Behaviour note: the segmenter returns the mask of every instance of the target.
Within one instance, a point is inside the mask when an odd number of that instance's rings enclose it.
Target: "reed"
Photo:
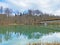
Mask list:
[[[29,43],[26,45],[60,45],[60,43]]]

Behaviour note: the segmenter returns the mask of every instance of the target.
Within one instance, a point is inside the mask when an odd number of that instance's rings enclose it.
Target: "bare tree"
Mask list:
[[[4,9],[6,15],[9,16],[11,13],[12,15],[12,9],[6,8],[5,7],[5,11]]]
[[[1,5],[0,10],[1,15],[3,12],[3,7]]]
[[[18,10],[14,13],[17,15],[20,15],[20,12]]]
[[[28,10],[28,14],[31,15],[32,15],[32,10]]]
[[[24,14],[20,13],[20,17],[21,16]]]

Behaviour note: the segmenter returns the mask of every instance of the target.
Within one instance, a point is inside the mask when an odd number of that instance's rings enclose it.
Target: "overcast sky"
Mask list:
[[[60,15],[60,0],[0,0],[0,6],[3,6],[4,8],[7,7],[11,8],[15,10],[23,11],[29,9],[38,9],[44,12],[53,14],[58,15]]]

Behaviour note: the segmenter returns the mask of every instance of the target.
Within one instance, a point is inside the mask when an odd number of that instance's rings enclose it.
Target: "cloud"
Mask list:
[[[56,14],[60,14],[60,12],[57,10],[60,10],[60,0],[6,0],[4,1],[8,3],[9,6],[10,4],[10,8],[11,6],[14,10],[14,8],[20,10],[33,9],[38,9],[46,13],[50,13],[55,14],[56,11]],[[4,5],[7,5],[3,3],[2,5],[6,6]]]
[[[57,9],[54,13],[56,16],[56,13],[59,17],[60,13],[60,9],[58,11]]]
[[[1,2],[0,1],[0,6],[1,6],[5,7],[3,8],[8,7],[8,4]]]

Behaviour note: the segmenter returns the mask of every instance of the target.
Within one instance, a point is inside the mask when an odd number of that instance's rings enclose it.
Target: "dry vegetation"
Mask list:
[[[28,43],[30,44],[26,44],[29,45],[60,45],[60,43]]]
[[[21,12],[17,11],[15,14],[15,16],[11,16],[14,15],[12,13],[14,12],[13,9],[7,8],[5,8],[1,6],[0,9],[0,25],[34,25],[38,24],[38,25],[42,23],[40,22],[47,21],[60,20],[60,16],[55,16],[51,14],[46,14],[45,12],[45,14],[39,10],[33,10],[29,9],[27,10],[28,12],[27,13],[23,12]],[[60,22],[58,23],[57,21],[56,24],[60,24]]]
[[[21,15],[13,16],[8,16],[8,18],[6,14],[0,14],[0,25],[34,25],[38,24],[36,25],[42,24],[39,22],[47,21],[60,20],[60,17],[54,16],[43,16],[45,15],[41,16],[42,15],[38,16],[29,15],[25,15],[19,16]],[[56,22],[58,21],[54,22],[55,23],[52,22],[51,24],[60,24],[60,22]]]

